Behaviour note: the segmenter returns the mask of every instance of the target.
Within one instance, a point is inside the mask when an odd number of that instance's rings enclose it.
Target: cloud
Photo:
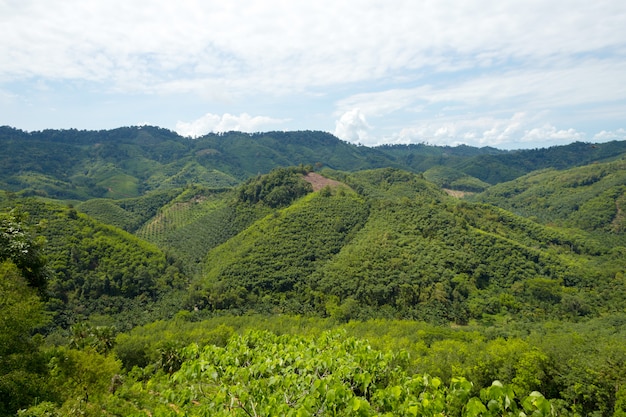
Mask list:
[[[261,131],[269,126],[280,124],[288,120],[282,119],[278,119],[262,116],[251,116],[247,113],[243,113],[238,116],[227,113],[220,115],[208,113],[198,119],[190,122],[185,122],[179,121],[176,125],[176,132],[183,136],[190,137],[198,137],[206,134],[210,132],[218,132],[237,131],[253,133]]]
[[[336,103],[337,112],[341,113],[351,108],[358,107],[370,115],[383,116],[397,111],[421,109],[430,105],[449,104],[461,105],[471,109],[481,106],[499,107],[515,102],[517,106],[528,108],[537,109],[595,103],[605,101],[617,101],[626,96],[626,62],[610,63],[590,59],[575,65],[567,59],[556,63],[552,68],[540,70],[530,67],[465,79],[446,78],[445,83],[421,85],[409,88],[395,88],[376,92],[355,94],[340,100]]]
[[[444,2],[433,0],[421,2],[402,0],[389,4],[378,0],[295,2],[268,0],[259,4],[236,0],[225,2],[201,2],[183,0],[174,4],[168,0],[137,1],[115,0],[85,2],[80,0],[23,1],[0,4],[0,56],[6,57],[0,63],[0,79],[31,77],[50,77],[58,79],[79,79],[127,87],[134,84],[150,91],[174,78],[188,82],[235,81],[231,86],[238,93],[245,91],[275,92],[285,89],[295,92],[342,83],[404,76],[403,71],[457,72],[469,68],[486,68],[521,59],[531,62],[548,57],[570,56],[600,49],[608,52],[623,46],[626,32],[622,21],[626,10],[621,1],[604,1],[599,4],[575,0],[534,1],[529,3],[460,1]]]
[[[601,124],[608,120],[623,120],[624,112],[623,98],[626,94],[626,61],[611,65],[598,59],[588,59],[575,65],[568,59],[553,63],[549,70],[526,67],[470,78],[448,77],[442,82],[407,88],[395,88],[367,93],[359,93],[337,100],[335,114],[343,114],[351,108],[358,108],[368,115],[368,120],[385,129],[372,129],[369,133],[370,144],[379,144],[388,141],[405,143],[416,138],[438,144],[450,144],[463,143],[481,146],[487,145],[504,147],[543,146],[584,139],[588,136],[575,126]],[[569,124],[565,129],[555,126]]]
[[[336,125],[334,135],[343,140],[351,142],[368,142],[368,133],[371,129],[371,127],[368,123],[364,114],[358,108],[344,112],[336,122]]]
[[[602,131],[595,134],[593,138],[593,142],[598,142],[619,141],[626,140],[626,129],[621,128],[614,131]]]
[[[472,146],[491,146],[508,149],[519,148],[522,143],[526,147],[543,147],[585,140],[586,135],[574,129],[559,129],[548,123],[542,123],[542,115],[530,115],[522,112],[513,114],[510,118],[486,117],[473,118],[453,117],[440,120],[431,120],[406,128],[386,139],[386,141],[394,143],[419,143],[424,142],[434,145],[457,145],[464,144]]]
[[[524,132],[522,136],[519,140],[519,142],[524,143],[540,144],[539,147],[544,147],[546,143],[549,144],[559,143],[563,144],[578,141],[584,141],[586,137],[585,133],[579,132],[572,128],[566,129],[559,129],[549,124],[547,124],[542,126],[533,128]]]

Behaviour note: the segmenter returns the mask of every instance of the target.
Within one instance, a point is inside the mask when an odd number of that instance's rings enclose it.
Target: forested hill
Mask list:
[[[101,131],[51,130],[29,133],[6,127],[0,128],[0,145],[4,151],[0,154],[0,189],[19,191],[26,194],[83,200],[96,197],[128,198],[142,195],[150,191],[174,188],[193,183],[211,187],[229,187],[260,173],[265,173],[278,166],[317,165],[342,170],[351,170],[396,165],[392,159],[379,150],[351,145],[323,132],[274,132],[254,134],[235,132],[212,134],[196,139],[184,138],[169,130],[144,126]]]
[[[593,164],[561,171],[554,169],[538,170],[509,182],[498,184],[477,195],[473,196],[472,200],[493,204],[523,216],[532,218],[541,222],[582,229],[599,233],[604,232],[613,235],[623,234],[626,228],[626,158],[610,162]]]
[[[301,168],[280,168],[250,179],[233,189],[215,189],[193,186],[130,199],[93,199],[74,206],[33,197],[20,197],[12,193],[0,192],[0,209],[28,212],[33,223],[43,222],[52,277],[49,286],[50,306],[57,312],[58,326],[85,319],[94,314],[107,314],[115,322],[129,317],[113,318],[120,312],[169,298],[171,290],[184,289],[169,305],[206,314],[273,312],[335,317],[339,320],[393,317],[418,319],[437,323],[481,321],[494,316],[536,320],[549,318],[576,319],[615,312],[625,307],[622,283],[626,268],[622,255],[626,250],[623,225],[616,210],[588,233],[579,228],[554,229],[491,205],[472,203],[451,197],[421,175],[391,168],[354,172],[324,170],[325,178]],[[621,191],[611,202],[617,211],[623,203],[623,184],[597,194],[606,197]],[[619,182],[623,171],[616,162],[597,166]],[[570,176],[582,180],[582,168],[568,171]],[[328,183],[316,192],[308,181]],[[589,200],[592,206],[600,204],[598,198]],[[579,196],[581,207],[587,203]]]
[[[351,144],[340,140],[328,133],[316,131],[248,133],[234,132],[207,135],[196,139],[184,138],[169,130],[147,126],[96,131],[50,130],[26,132],[6,126],[0,128],[0,189],[31,195],[80,200],[98,197],[121,198],[137,197],[156,190],[165,190],[193,184],[215,188],[235,186],[250,177],[277,167],[308,165],[346,171],[391,167],[417,172],[432,171],[429,179],[441,186],[467,191],[482,191],[490,185],[511,180],[535,170],[550,167],[561,169],[614,159],[626,151],[626,142],[595,144],[578,143],[551,148],[508,152],[490,148],[475,148],[467,146],[443,147],[424,145],[398,145],[373,148]]]
[[[394,169],[379,169],[351,174],[334,173],[344,186],[306,195],[285,207],[278,207],[208,253],[206,274],[198,286],[196,307],[211,310],[264,311],[335,316],[343,320],[374,317],[403,317],[443,323],[454,322],[461,324],[492,315],[503,315],[518,319],[573,318],[606,313],[623,308],[622,274],[625,266],[615,247],[572,230],[558,230],[546,227],[492,206],[471,204],[454,199],[417,175]],[[597,303],[599,294],[606,302]]]
[[[568,145],[534,149],[524,149],[508,152],[492,148],[474,148],[462,145],[457,147],[443,147],[429,146],[424,144],[384,146],[380,147],[386,154],[394,156],[397,163],[405,166],[415,172],[426,171],[434,167],[446,167],[452,175],[457,177],[461,174],[480,180],[491,185],[509,181],[536,170],[550,168],[561,170],[601,162],[607,162],[621,157],[626,151],[626,141],[614,141],[606,143],[598,144],[579,142],[575,142]]]

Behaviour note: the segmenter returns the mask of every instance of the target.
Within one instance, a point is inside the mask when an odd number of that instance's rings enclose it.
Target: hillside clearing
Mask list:
[[[335,187],[340,186],[345,184],[325,177],[317,173],[313,172],[310,172],[302,178],[312,185],[314,191],[318,191],[327,186],[331,187]]]

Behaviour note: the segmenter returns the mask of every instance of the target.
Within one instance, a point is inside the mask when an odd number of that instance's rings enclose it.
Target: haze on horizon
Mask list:
[[[579,141],[626,140],[626,3],[620,0],[484,1],[323,0],[295,2],[277,0],[241,1],[90,0],[0,0],[0,124],[27,130],[54,128],[102,129],[141,124],[157,125],[191,137],[219,131],[324,130],[345,140],[366,145],[425,142],[436,145],[491,146],[506,149],[542,147]]]

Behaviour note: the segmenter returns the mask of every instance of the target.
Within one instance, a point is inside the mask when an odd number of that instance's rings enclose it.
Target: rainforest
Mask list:
[[[196,139],[184,138],[169,130],[146,126],[97,131],[57,130],[26,132],[5,125],[0,131],[0,416],[569,416],[626,416],[626,142],[587,143],[514,151],[464,146],[441,147],[424,144],[365,147],[344,142],[327,133],[314,131],[210,134]]]

